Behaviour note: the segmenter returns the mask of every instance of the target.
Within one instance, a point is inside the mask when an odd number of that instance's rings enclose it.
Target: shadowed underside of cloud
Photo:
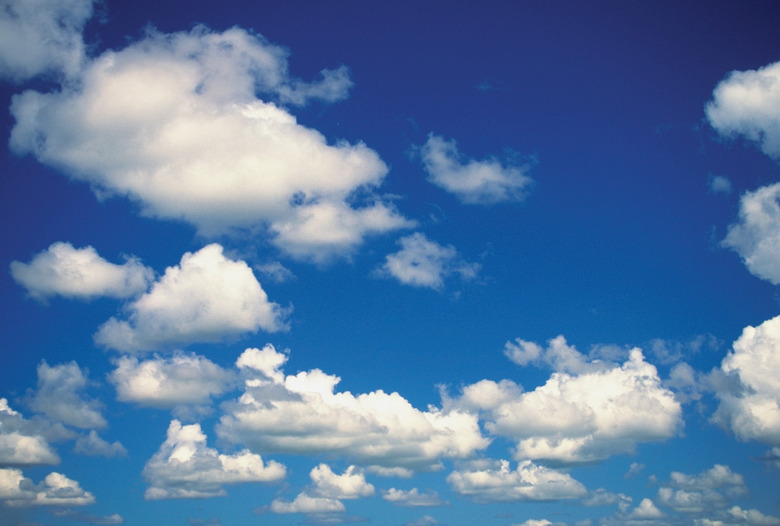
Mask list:
[[[74,85],[52,93],[28,91],[14,97],[11,110],[16,120],[9,144],[15,153],[34,155],[37,159],[91,185],[98,198],[113,195],[126,196],[140,204],[143,215],[188,221],[206,236],[242,230],[266,232],[276,246],[293,257],[321,261],[351,253],[367,235],[412,226],[390,203],[374,193],[388,170],[377,154],[363,144],[329,143],[318,131],[299,125],[291,114],[275,103],[304,104],[315,98],[331,101],[345,98],[351,85],[345,68],[323,71],[322,81],[307,84],[288,75],[286,51],[239,27],[218,34],[200,26],[187,33],[163,34],[151,30],[143,40],[118,51],[108,51],[87,64]]]

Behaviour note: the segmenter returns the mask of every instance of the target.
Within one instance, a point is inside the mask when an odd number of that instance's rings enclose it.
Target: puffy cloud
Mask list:
[[[113,264],[101,258],[92,246],[76,249],[70,243],[55,242],[46,250],[35,255],[30,263],[14,261],[10,264],[11,274],[15,281],[27,289],[30,296],[40,301],[44,301],[52,296],[58,295],[71,298],[88,299],[104,296],[120,298],[132,297],[146,290],[154,275],[152,269],[144,266],[136,258],[128,258],[123,265]]]
[[[416,488],[409,490],[390,488],[391,489],[382,491],[382,498],[387,501],[399,506],[406,507],[425,507],[442,506],[448,504],[440,498],[438,493],[434,490],[428,490],[422,493]]]
[[[283,319],[286,311],[270,301],[249,267],[244,261],[236,261],[226,258],[221,245],[211,244],[194,253],[184,253],[179,266],[168,267],[164,274],[149,291],[128,306],[129,320],[120,320],[113,317],[101,326],[95,335],[95,341],[106,347],[128,352],[150,350],[180,344],[217,341],[248,332],[255,332],[260,328],[270,332],[286,329]]]
[[[480,264],[467,262],[460,257],[454,247],[450,245],[444,246],[429,240],[423,233],[415,233],[398,240],[402,250],[386,256],[386,261],[377,271],[378,275],[394,277],[404,284],[420,287],[426,287],[436,289],[441,289],[446,278],[452,275],[458,275],[463,279],[471,279],[475,278],[480,268]]]
[[[293,513],[316,514],[340,512],[344,512],[346,509],[341,500],[346,499],[354,499],[373,495],[375,490],[372,484],[367,483],[362,472],[354,466],[349,466],[342,475],[335,474],[327,464],[320,464],[311,470],[310,475],[312,482],[312,487],[302,492],[291,502],[275,499],[270,506],[270,510],[275,513]]]
[[[585,506],[604,506],[617,504],[621,511],[626,511],[632,501],[631,497],[621,493],[617,494],[609,492],[602,488],[590,492],[587,497],[582,500],[582,504]]]
[[[145,493],[145,498],[149,500],[181,498],[204,498],[225,495],[222,485],[251,482],[268,482],[280,480],[286,476],[286,470],[284,466],[274,461],[264,462],[261,457],[246,450],[232,455],[220,454],[215,449],[207,448],[206,439],[199,424],[183,425],[177,420],[172,420],[169,426],[166,440],[144,467],[143,474],[150,486]]]
[[[421,147],[420,152],[424,167],[429,176],[429,181],[455,195],[464,203],[485,205],[505,201],[523,201],[533,180],[526,174],[530,166],[520,166],[510,162],[505,164],[494,158],[482,160],[467,160],[465,164],[461,161],[461,155],[454,140],[449,141],[437,135],[429,134],[427,142]]]
[[[86,22],[92,17],[93,7],[93,0],[5,0],[0,11],[0,77],[16,82],[21,82],[42,74],[64,75],[71,78],[78,73],[85,59],[85,48],[81,33]]]
[[[256,450],[290,453],[340,453],[364,465],[374,465],[420,470],[437,469],[442,458],[464,458],[487,446],[489,442],[481,434],[476,415],[457,410],[443,410],[430,406],[426,412],[416,409],[398,393],[388,394],[380,390],[357,395],[334,390],[341,379],[316,369],[286,376],[281,369],[288,357],[268,345],[263,350],[249,349],[238,359],[237,364],[245,376],[245,390],[238,400],[223,405],[225,412],[216,428],[220,437],[233,443],[243,443]]]
[[[6,398],[0,398],[0,466],[21,465],[58,464],[60,459],[56,452],[52,449],[39,426],[32,422],[23,418],[21,414],[11,408]]]
[[[492,433],[517,440],[516,458],[552,461],[562,463],[576,463],[602,460],[612,455],[634,451],[637,442],[667,439],[675,435],[682,424],[680,405],[671,391],[663,387],[655,367],[645,361],[640,349],[631,350],[628,359],[621,365],[599,360],[589,361],[559,336],[544,350],[535,344],[518,340],[518,344],[508,344],[507,354],[520,364],[532,360],[544,360],[557,368],[547,382],[530,392],[523,392],[522,387],[507,379],[499,383],[487,379],[465,387],[460,398],[447,400],[445,407],[457,407],[484,412],[485,428]]]
[[[277,247],[295,257],[320,261],[350,253],[368,236],[412,225],[388,202],[373,194],[387,174],[387,167],[373,150],[362,144],[330,143],[319,132],[302,126],[284,109],[254,95],[299,104],[314,96],[331,100],[345,97],[349,83],[346,70],[325,71],[320,83],[306,84],[289,77],[285,50],[237,27],[218,34],[200,26],[187,33],[163,34],[152,31],[141,41],[119,51],[106,52],[86,66],[77,87],[46,94],[30,91],[14,97],[11,110],[16,120],[9,144],[18,155],[32,154],[43,163],[64,170],[73,179],[88,182],[99,197],[110,195],[126,196],[140,204],[143,215],[188,221],[206,236],[246,230],[268,233]]]
[[[757,189],[752,192],[745,192],[740,199],[739,218],[737,222],[729,226],[727,237],[722,241],[722,245],[733,250],[739,254],[748,270],[757,277],[767,280],[776,285],[780,283],[780,223],[780,182]]]
[[[298,513],[309,514],[332,513],[338,513],[346,511],[344,504],[340,501],[336,499],[324,497],[312,497],[305,493],[300,493],[293,501],[289,502],[280,499],[276,499],[271,503],[270,510],[275,513],[279,514]]]
[[[24,477],[20,469],[0,469],[0,503],[14,507],[51,506],[80,506],[92,504],[96,501],[92,493],[84,491],[78,483],[57,472],[53,472],[46,476],[42,482],[36,485],[31,480]]]
[[[776,525],[780,524],[780,517],[768,516],[755,509],[747,510],[743,509],[738,506],[734,506],[727,511],[729,515],[737,524],[758,525]]]
[[[91,430],[88,435],[78,437],[75,444],[74,451],[83,455],[98,456],[103,456],[109,458],[117,456],[125,456],[128,452],[123,445],[118,441],[110,443],[101,438],[95,430]]]
[[[780,159],[780,62],[776,62],[755,70],[741,71],[733,71],[714,88],[712,100],[706,105],[705,111],[711,126],[720,133],[727,136],[741,135],[750,140],[758,143],[763,152],[774,159]]]
[[[734,342],[732,351],[722,360],[721,371],[737,382],[723,382],[716,394],[721,401],[713,419],[717,422],[732,429],[739,438],[745,440],[758,440],[773,446],[780,446],[780,381],[775,373],[780,367],[780,315],[763,323],[757,327],[748,326],[743,331],[741,336]]]
[[[670,483],[659,488],[658,495],[658,502],[662,505],[681,513],[700,513],[724,507],[728,504],[728,498],[743,495],[748,492],[742,476],[732,472],[728,466],[716,464],[710,469],[698,475],[690,475],[679,472],[671,472]]]
[[[161,408],[173,408],[177,406],[208,403],[211,396],[218,395],[224,392],[233,384],[235,374],[224,369],[202,356],[177,351],[170,357],[156,356],[152,359],[140,361],[134,357],[122,356],[115,360],[116,369],[109,375],[109,379],[116,387],[118,400],[125,402],[132,402],[140,405]]]
[[[654,519],[659,519],[663,517],[663,513],[656,506],[650,498],[644,498],[637,507],[632,510],[627,516],[631,519],[647,520]]]
[[[535,464],[530,461],[519,462],[516,469],[512,470],[508,461],[502,459],[499,463],[491,462],[479,462],[468,468],[454,471],[447,477],[447,481],[456,492],[480,502],[556,500],[583,497],[586,493],[585,487],[566,473]]]
[[[30,401],[30,406],[33,410],[42,413],[55,420],[68,425],[84,429],[104,428],[107,424],[101,413],[102,405],[99,401],[85,398],[83,394],[88,382],[87,373],[81,369],[75,361],[50,367],[44,359],[37,367],[38,379],[37,388]]]

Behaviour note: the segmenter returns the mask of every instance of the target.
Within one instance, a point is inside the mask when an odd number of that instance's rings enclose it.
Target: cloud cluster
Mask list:
[[[222,393],[234,382],[234,374],[222,368],[204,357],[178,351],[169,357],[154,356],[154,358],[140,361],[136,357],[124,356],[115,359],[115,369],[109,376],[109,381],[115,385],[118,400],[156,408],[173,408],[184,405],[194,405],[208,403],[211,397]]]
[[[546,460],[564,464],[587,462],[605,459],[612,455],[632,452],[638,442],[661,440],[673,437],[682,425],[682,410],[672,392],[663,387],[656,368],[647,362],[639,349],[630,350],[628,358],[622,365],[600,360],[589,360],[559,337],[551,340],[547,349],[523,340],[507,344],[506,353],[518,364],[543,361],[556,368],[546,383],[529,392],[510,380],[497,381],[485,380],[463,387],[461,397],[449,400],[446,405],[484,412],[485,428],[493,434],[508,437],[516,441],[515,459]]]
[[[166,439],[159,449],[147,463],[142,473],[149,484],[144,497],[149,500],[180,498],[202,498],[225,495],[222,485],[251,482],[267,482],[278,481],[286,476],[285,466],[274,461],[264,462],[261,457],[246,450],[232,455],[221,454],[216,450],[208,447],[206,443],[207,439],[199,424],[183,425],[177,420],[172,420],[169,426]]]
[[[23,476],[22,471],[18,469],[0,469],[0,504],[13,507],[52,506],[81,506],[95,503],[95,498],[93,494],[82,489],[78,483],[57,472],[53,472],[47,475],[42,482],[36,485],[29,479]]]
[[[72,78],[78,73],[85,59],[85,47],[82,36],[82,31],[86,22],[92,17],[93,7],[93,0],[5,0],[0,11],[0,77],[14,82],[23,82],[39,75],[48,74]]]
[[[190,222],[205,236],[247,229],[269,233],[276,247],[297,258],[321,261],[350,253],[368,235],[412,225],[391,204],[374,193],[388,171],[378,154],[363,144],[330,143],[318,132],[300,125],[290,113],[272,102],[303,104],[314,97],[331,101],[345,97],[351,84],[345,68],[323,72],[322,81],[311,84],[289,77],[286,51],[243,29],[233,28],[219,34],[199,26],[188,33],[165,34],[150,31],[143,40],[118,51],[108,51],[86,65],[76,86],[49,93],[29,91],[14,97],[11,110],[16,120],[9,145],[17,155],[33,155],[42,163],[59,168],[77,180],[88,182],[99,197],[110,195],[126,196],[140,204],[144,215]],[[267,100],[256,98],[259,91]]]
[[[339,475],[333,472],[328,464],[320,464],[311,470],[310,475],[312,482],[311,487],[297,495],[293,501],[286,501],[276,498],[269,507],[272,512],[281,514],[290,513],[316,514],[342,512],[347,510],[341,500],[353,499],[372,496],[375,491],[374,486],[366,481],[362,472],[354,466],[348,467],[343,474]]]
[[[518,463],[516,469],[511,469],[509,461],[503,460],[498,462],[486,461],[476,461],[466,468],[453,471],[446,479],[456,492],[480,502],[528,501],[568,499],[582,497],[587,493],[585,487],[566,473],[535,464],[527,460]]]
[[[711,469],[697,475],[690,475],[678,472],[671,472],[670,483],[658,489],[658,503],[680,513],[700,513],[727,506],[729,498],[746,494],[747,490],[742,476],[734,472],[727,466],[715,464]]]
[[[119,298],[126,298],[134,296],[146,290],[154,277],[153,271],[134,258],[129,258],[121,265],[110,263],[102,258],[92,246],[76,249],[70,243],[55,242],[47,249],[35,255],[30,263],[14,261],[10,264],[11,273],[14,280],[25,288],[30,296],[41,301],[56,295],[70,298],[89,299],[103,296]]]
[[[780,446],[780,383],[775,372],[780,369],[780,315],[763,323],[756,327],[749,326],[744,329],[740,338],[734,342],[732,351],[722,360],[721,371],[734,381],[725,383],[716,393],[721,403],[713,419],[725,426],[730,427],[739,438],[745,440],[757,440],[776,447]]]
[[[26,419],[19,413],[9,406],[7,399],[0,397],[0,466],[12,466],[50,464],[58,464],[60,459],[56,452],[50,446],[45,436],[45,431],[40,424]]]
[[[487,205],[505,201],[523,201],[533,181],[527,174],[529,167],[516,165],[512,163],[503,163],[493,158],[478,161],[469,159],[464,163],[461,159],[461,155],[454,140],[447,140],[440,136],[430,134],[426,142],[420,149],[423,165],[432,183],[455,195],[462,203]]]
[[[720,133],[727,136],[741,135],[750,140],[756,142],[764,153],[776,160],[780,160],[780,62],[776,62],[755,70],[741,71],[733,71],[714,88],[712,99],[706,106],[705,112],[711,126]]]
[[[780,284],[780,206],[777,201],[780,197],[780,182],[754,190],[746,192],[740,197],[739,216],[737,222],[729,226],[727,235],[722,244],[738,253],[749,271],[757,277],[767,280],[775,285]]]
[[[223,404],[225,412],[216,428],[220,437],[234,443],[243,443],[258,451],[274,451],[288,453],[337,453],[366,466],[374,465],[420,470],[437,469],[442,458],[464,458],[487,446],[489,441],[482,436],[476,415],[455,409],[443,410],[430,406],[426,412],[416,409],[398,393],[387,394],[381,390],[355,395],[349,392],[336,392],[335,387],[341,379],[316,369],[286,376],[281,369],[288,357],[268,345],[262,349],[247,349],[235,363],[246,377],[244,392],[236,402]]]
[[[467,262],[460,257],[454,247],[450,245],[444,246],[429,240],[424,234],[417,232],[400,239],[401,250],[395,253],[387,255],[385,262],[378,271],[378,274],[393,277],[403,284],[420,287],[426,287],[438,290],[444,286],[444,280],[450,276],[456,275],[466,280],[475,278],[480,268],[480,264]]]
[[[211,244],[194,253],[184,253],[179,265],[167,268],[164,275],[153,285],[151,289],[128,306],[128,320],[121,320],[114,317],[102,325],[94,336],[97,344],[125,352],[147,351],[198,342],[215,342],[247,332],[255,332],[261,328],[270,332],[286,329],[284,321],[285,310],[270,301],[248,265],[243,261],[234,261],[224,256],[222,246]]]

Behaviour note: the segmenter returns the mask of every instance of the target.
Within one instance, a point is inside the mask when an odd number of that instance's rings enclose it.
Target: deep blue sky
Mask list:
[[[780,171],[780,7],[773,2],[340,2],[91,2],[87,0],[6,0],[0,7],[0,100],[5,105],[0,173],[0,318],[5,339],[0,372],[0,524],[157,524],[226,525],[372,522],[391,525],[780,524],[777,459],[780,454],[780,332],[776,286],[780,281]]]

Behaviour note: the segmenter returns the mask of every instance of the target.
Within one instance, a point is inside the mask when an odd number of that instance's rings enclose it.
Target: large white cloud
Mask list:
[[[451,275],[457,275],[464,279],[473,279],[477,274],[480,268],[480,264],[467,262],[460,257],[454,247],[450,245],[444,246],[429,240],[424,234],[414,233],[399,240],[402,249],[395,253],[387,255],[385,262],[377,272],[381,275],[392,276],[404,284],[421,287],[440,289],[444,286],[444,280]]]
[[[289,77],[285,51],[238,27],[217,34],[199,26],[190,32],[166,35],[150,31],[146,38],[122,50],[105,52],[86,67],[76,87],[49,94],[28,91],[14,98],[11,110],[16,120],[9,144],[18,155],[32,154],[41,162],[62,169],[75,179],[90,183],[98,196],[124,195],[140,204],[143,215],[188,221],[204,235],[228,233],[236,229],[268,232],[279,248],[298,258],[320,261],[351,252],[368,235],[411,225],[390,203],[373,194],[388,170],[377,154],[363,144],[330,143],[318,132],[298,124],[291,114],[268,100],[304,104],[311,96],[333,100],[345,97],[350,83],[345,69],[324,72],[321,83],[307,84]],[[257,91],[263,94],[267,101],[256,98]]]
[[[601,360],[589,360],[559,337],[551,341],[547,349],[523,340],[508,344],[506,351],[518,364],[544,360],[557,368],[545,384],[529,392],[524,392],[521,386],[509,380],[498,382],[485,380],[464,387],[460,397],[448,400],[445,406],[483,411],[486,429],[494,434],[508,437],[516,441],[515,455],[518,460],[531,459],[567,463],[587,462],[605,459],[611,455],[632,452],[638,442],[661,440],[673,437],[682,425],[681,407],[671,391],[663,387],[656,368],[645,361],[640,349],[630,350],[628,359],[621,365]]]
[[[738,253],[749,271],[756,276],[767,280],[776,285],[780,283],[780,203],[780,182],[757,189],[752,192],[745,192],[740,199],[739,218],[737,222],[729,226],[727,235],[722,244]]]
[[[232,455],[220,454],[217,450],[207,447],[207,439],[199,424],[183,425],[177,420],[172,420],[169,426],[166,440],[144,467],[143,474],[150,486],[145,493],[145,498],[150,500],[180,498],[204,498],[225,495],[224,484],[278,481],[286,476],[285,466],[274,461],[264,462],[260,456],[245,450]]]
[[[93,494],[82,489],[78,483],[59,473],[53,472],[47,475],[42,482],[36,485],[29,479],[23,476],[22,470],[17,469],[0,469],[0,504],[15,507],[50,506],[81,506],[95,503],[95,498]]]
[[[742,135],[748,139],[757,143],[765,154],[775,159],[780,159],[780,62],[776,62],[755,70],[734,71],[718,84],[713,92],[713,97],[704,110],[710,123],[719,133],[728,136]]]
[[[521,461],[513,471],[508,461],[502,460],[498,462],[481,461],[463,469],[453,471],[447,478],[447,481],[457,493],[481,502],[527,501],[568,499],[582,497],[587,493],[585,487],[567,473],[534,464],[530,461]]]
[[[33,422],[23,418],[21,414],[11,408],[6,398],[0,398],[0,466],[51,464],[56,464],[60,463],[60,458],[50,445],[42,429]]]
[[[261,329],[271,332],[285,329],[283,309],[270,301],[249,267],[244,261],[236,261],[226,258],[220,245],[211,244],[194,253],[184,254],[179,265],[167,268],[165,274],[153,285],[152,289],[129,305],[129,320],[112,318],[101,326],[95,336],[95,342],[106,347],[128,352],[144,351],[197,342],[212,342]]]
[[[739,439],[748,440],[757,440],[773,446],[780,446],[780,381],[776,373],[780,368],[780,315],[762,323],[756,327],[749,326],[744,329],[741,336],[734,342],[732,351],[722,360],[721,371],[737,382],[725,382],[716,393],[720,400],[720,404],[714,418],[718,422],[731,428]]]
[[[86,388],[88,383],[87,373],[81,369],[75,361],[64,364],[50,366],[44,359],[37,367],[38,379],[37,388],[30,401],[30,407],[36,411],[45,414],[50,418],[68,425],[85,429],[96,429],[106,427],[107,423],[101,412],[103,406],[99,401],[85,397],[83,392]]]
[[[430,406],[426,412],[416,409],[398,393],[389,394],[379,390],[358,395],[334,390],[341,379],[316,369],[285,376],[281,368],[288,358],[268,344],[263,350],[247,349],[236,363],[246,377],[244,392],[236,402],[223,404],[225,412],[217,428],[220,437],[233,443],[243,443],[258,451],[275,451],[289,453],[339,453],[365,466],[376,465],[420,470],[437,469],[442,458],[464,458],[489,445],[479,428],[476,414],[455,410],[446,411]]]
[[[504,201],[520,201],[524,199],[533,181],[526,173],[530,167],[507,163],[503,163],[494,158],[479,161],[471,160],[463,163],[455,141],[449,141],[437,135],[430,134],[426,143],[421,147],[420,152],[424,166],[432,183],[454,194],[463,202],[469,204],[491,204]]]
[[[0,14],[0,77],[17,82],[21,82],[42,74],[64,75],[71,78],[78,73],[85,59],[85,46],[81,34],[86,21],[92,17],[93,7],[93,0],[4,0]]]
[[[122,356],[115,360],[116,369],[109,375],[109,379],[116,387],[118,400],[125,402],[132,402],[140,405],[161,408],[173,408],[178,406],[208,403],[211,396],[222,394],[234,381],[234,374],[224,369],[202,356],[180,352],[175,352],[171,357],[156,356],[152,359],[139,361],[136,357]]]
[[[122,298],[128,298],[145,291],[155,276],[152,269],[144,266],[136,258],[129,258],[121,265],[111,263],[100,257],[94,247],[74,248],[70,243],[56,242],[47,249],[34,256],[30,263],[14,261],[10,264],[12,277],[27,290],[31,297],[41,300],[57,295],[71,298],[88,299],[103,296]]]

